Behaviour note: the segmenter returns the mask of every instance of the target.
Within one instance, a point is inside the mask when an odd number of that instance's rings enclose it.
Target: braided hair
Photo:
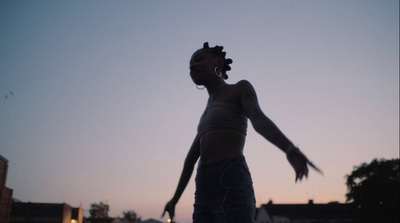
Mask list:
[[[225,58],[226,54],[226,52],[223,52],[223,46],[217,46],[210,48],[208,42],[205,42],[203,45],[203,49],[206,49],[211,50],[212,53],[219,58],[223,60],[222,74],[224,79],[228,79],[228,75],[225,73],[230,70],[231,70],[231,67],[228,65],[233,63],[233,60],[229,58]]]

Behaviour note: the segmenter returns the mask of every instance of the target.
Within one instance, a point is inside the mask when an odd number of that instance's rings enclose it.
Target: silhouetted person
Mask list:
[[[201,116],[196,135],[184,162],[184,166],[175,194],[165,207],[163,215],[168,212],[172,220],[174,216],[175,207],[190,179],[196,162],[200,158],[195,181],[196,185],[195,200],[193,216],[193,223],[229,223],[233,222],[248,223],[254,222],[255,214],[255,199],[251,177],[243,152],[247,129],[247,120],[249,118],[255,130],[273,144],[285,152],[288,160],[296,172],[296,181],[308,176],[308,165],[319,171],[307,158],[278,128],[262,111],[259,105],[255,90],[248,81],[242,80],[235,84],[227,84],[224,80],[228,78],[226,72],[230,70],[231,59],[226,59],[222,46],[216,46],[211,49],[206,41],[202,49],[197,50],[192,56],[190,62],[190,75],[195,85],[203,85],[207,89],[209,96],[208,102],[204,112]]]

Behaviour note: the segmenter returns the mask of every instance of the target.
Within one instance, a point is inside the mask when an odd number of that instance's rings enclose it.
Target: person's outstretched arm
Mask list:
[[[256,93],[252,85],[247,81],[239,81],[238,84],[238,88],[240,95],[240,99],[242,107],[252,124],[256,132],[257,132],[265,138],[284,152],[285,152],[288,160],[294,169],[296,174],[296,181],[301,180],[304,176],[308,177],[308,169],[307,164],[309,165],[318,171],[321,172],[314,164],[310,162],[307,158],[280,130],[263,112],[260,107],[258,101]]]
[[[164,217],[165,213],[168,212],[171,220],[173,220],[173,218],[175,214],[175,207],[182,194],[186,187],[190,179],[194,169],[194,167],[197,161],[200,156],[200,140],[198,136],[196,136],[188,153],[184,162],[183,170],[182,171],[176,191],[172,199],[167,203],[163,212],[162,217]]]

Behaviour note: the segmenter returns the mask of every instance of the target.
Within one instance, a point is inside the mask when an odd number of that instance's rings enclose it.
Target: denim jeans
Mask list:
[[[220,161],[215,163],[202,165],[197,169],[196,184],[195,200],[193,218],[193,223],[253,223],[255,218],[255,199],[253,185],[250,173],[244,156],[239,156],[231,159]]]

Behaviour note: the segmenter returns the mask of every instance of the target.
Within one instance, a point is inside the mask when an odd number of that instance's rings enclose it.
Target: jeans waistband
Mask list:
[[[219,167],[222,166],[235,162],[241,162],[246,163],[246,160],[244,156],[243,155],[239,155],[231,158],[222,160],[215,162],[203,164],[198,166],[198,170],[205,170],[211,168]]]

